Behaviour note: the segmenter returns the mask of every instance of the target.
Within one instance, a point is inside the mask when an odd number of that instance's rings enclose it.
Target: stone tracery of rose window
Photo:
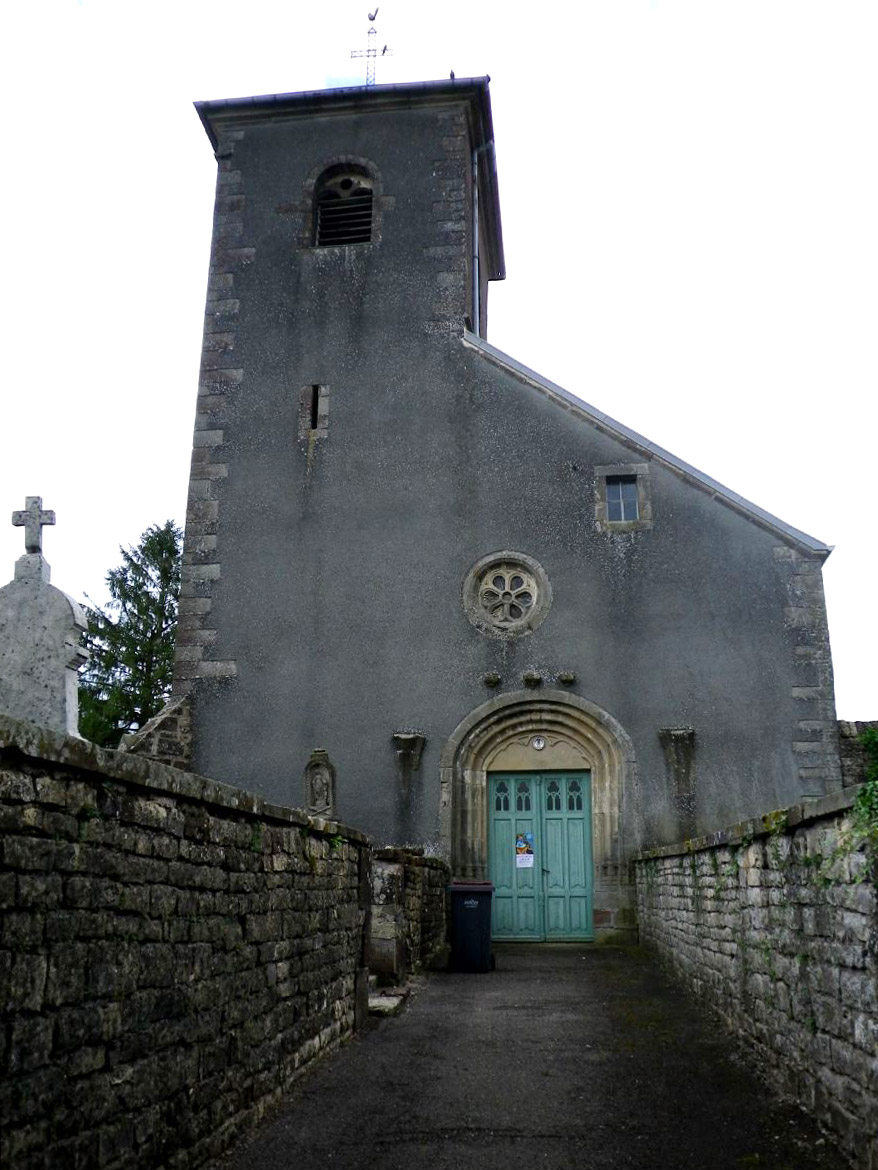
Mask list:
[[[537,586],[534,578],[519,565],[501,564],[493,565],[483,577],[479,589],[479,604],[494,625],[503,628],[513,627],[527,618],[537,599]]]

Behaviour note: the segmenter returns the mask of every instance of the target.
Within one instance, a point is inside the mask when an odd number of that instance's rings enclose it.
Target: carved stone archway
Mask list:
[[[549,689],[538,694],[526,690],[502,695],[477,708],[457,726],[442,752],[440,768],[440,826],[443,850],[451,859],[452,871],[456,877],[483,879],[487,877],[487,772],[528,767],[536,771],[576,767],[592,770],[595,923],[603,928],[627,925],[631,902],[625,861],[637,843],[623,841],[623,826],[632,826],[637,820],[637,770],[632,742],[618,721],[595,704],[569,692]],[[544,738],[547,747],[537,756],[525,754],[534,735]]]

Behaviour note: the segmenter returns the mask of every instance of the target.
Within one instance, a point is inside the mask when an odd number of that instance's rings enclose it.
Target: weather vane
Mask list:
[[[393,54],[385,43],[380,52],[377,48],[377,32],[374,23],[379,9],[377,6],[373,13],[367,13],[370,24],[367,40],[367,50],[351,50],[351,59],[365,57],[367,62],[366,85],[372,87],[375,83],[376,58]]]

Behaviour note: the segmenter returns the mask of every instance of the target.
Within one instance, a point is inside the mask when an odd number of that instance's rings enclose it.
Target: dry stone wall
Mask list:
[[[864,852],[838,853],[848,828],[846,817],[856,791],[847,790],[711,836],[639,855],[634,862],[641,938],[756,1052],[755,1068],[834,1131],[854,1164],[868,1170],[878,1170],[878,928],[874,868]]]
[[[373,901],[369,956],[369,969],[385,982],[397,982],[407,974],[428,963],[445,949],[447,942],[447,887],[450,880],[450,870],[447,863],[437,858],[425,857],[408,850],[390,848],[376,851],[373,857]]]
[[[851,786],[866,781],[867,753],[866,746],[861,737],[868,730],[878,732],[878,721],[839,721],[838,726],[842,776],[842,786]]]
[[[190,770],[192,766],[192,755],[191,702],[187,695],[172,700],[139,730],[122,737],[119,750],[185,770]]]
[[[368,996],[364,952],[369,913],[369,849],[362,835],[333,823],[317,822],[234,788],[0,717],[0,824],[2,828],[0,990],[4,1019],[0,1034],[0,1163],[20,1170],[53,1167],[117,1170],[192,1167],[215,1155],[271,1106],[311,1058],[351,1033]]]
[[[409,925],[409,968],[416,968],[427,964],[437,956],[444,953],[447,947],[448,921],[448,897],[447,890],[450,879],[450,869],[447,863],[436,858],[409,857],[406,863],[406,917]]]

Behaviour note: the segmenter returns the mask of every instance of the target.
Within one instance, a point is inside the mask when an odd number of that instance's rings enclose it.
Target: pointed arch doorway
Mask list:
[[[495,881],[494,937],[539,941],[546,938],[588,939],[630,917],[631,892],[627,882],[623,828],[636,820],[636,764],[630,738],[611,715],[587,700],[564,691],[546,690],[535,696],[532,690],[501,695],[477,708],[458,725],[442,752],[440,788],[442,839],[456,877]],[[518,838],[531,833],[532,863],[517,861],[529,843]],[[523,782],[528,792],[517,791]]]

